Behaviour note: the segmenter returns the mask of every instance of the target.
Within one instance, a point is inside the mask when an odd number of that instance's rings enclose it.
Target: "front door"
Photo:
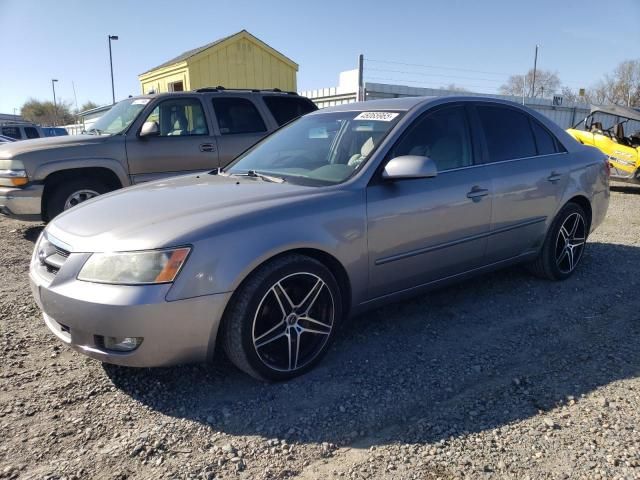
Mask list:
[[[216,139],[212,134],[210,124],[207,120],[199,98],[180,97],[160,101],[144,121],[155,122],[158,127],[158,135],[143,137],[136,135],[127,138],[126,144],[129,167],[133,184],[179,174],[216,168],[218,164],[218,155]]]
[[[370,299],[422,285],[480,267],[483,262],[490,222],[492,195],[492,182],[483,165],[474,165],[473,147],[469,132],[469,124],[464,106],[453,106],[426,113],[411,126],[390,153],[388,159],[403,155],[419,155],[431,157],[437,165],[438,173],[434,178],[388,181],[375,177],[367,190],[368,239],[370,272]]]

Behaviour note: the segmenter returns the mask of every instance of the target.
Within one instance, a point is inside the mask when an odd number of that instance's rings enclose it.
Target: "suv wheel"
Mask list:
[[[48,196],[45,207],[46,216],[49,221],[64,211],[92,198],[110,191],[107,185],[99,179],[91,178],[74,178],[76,179],[64,180],[55,186],[53,190]]]
[[[290,379],[307,371],[317,364],[328,349],[342,315],[342,304],[340,291],[333,275],[322,263],[303,255],[291,254],[268,263],[256,270],[239,290],[223,321],[222,331],[223,345],[229,359],[240,369],[258,379],[275,381]]]

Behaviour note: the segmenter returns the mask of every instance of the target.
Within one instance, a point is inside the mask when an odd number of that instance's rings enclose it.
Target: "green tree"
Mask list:
[[[21,107],[21,116],[28,121],[45,126],[56,125],[65,125],[75,123],[74,115],[71,112],[71,102],[61,100],[54,106],[53,102],[49,101],[41,101],[31,98]]]
[[[92,101],[87,101],[81,106],[80,111],[81,112],[82,112],[93,109],[99,107],[99,105]]]

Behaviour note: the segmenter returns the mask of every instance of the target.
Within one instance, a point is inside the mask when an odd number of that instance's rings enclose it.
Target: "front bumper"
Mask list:
[[[104,362],[133,367],[153,367],[205,361],[212,357],[218,328],[223,312],[231,293],[211,295],[168,302],[165,298],[170,288],[171,284],[136,286],[107,285],[80,281],[64,275],[64,267],[54,277],[41,269],[38,260],[33,260],[30,275],[32,292],[43,313],[45,323],[56,336],[74,349],[90,357]],[[119,352],[105,349],[102,337],[143,337],[142,343],[132,352]],[[78,266],[88,254],[71,254],[67,262]]]
[[[37,221],[41,221],[41,205],[44,186],[35,184],[23,188],[9,187],[0,187],[0,214],[22,220]]]

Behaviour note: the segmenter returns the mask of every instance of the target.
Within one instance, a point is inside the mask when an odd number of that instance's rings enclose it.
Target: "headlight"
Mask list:
[[[176,277],[190,252],[190,248],[184,247],[160,250],[110,253],[94,253],[85,263],[78,276],[78,280],[100,283],[133,285],[141,284],[171,283]]]
[[[0,186],[22,186],[28,184],[28,177],[22,161],[18,160],[0,160]]]

